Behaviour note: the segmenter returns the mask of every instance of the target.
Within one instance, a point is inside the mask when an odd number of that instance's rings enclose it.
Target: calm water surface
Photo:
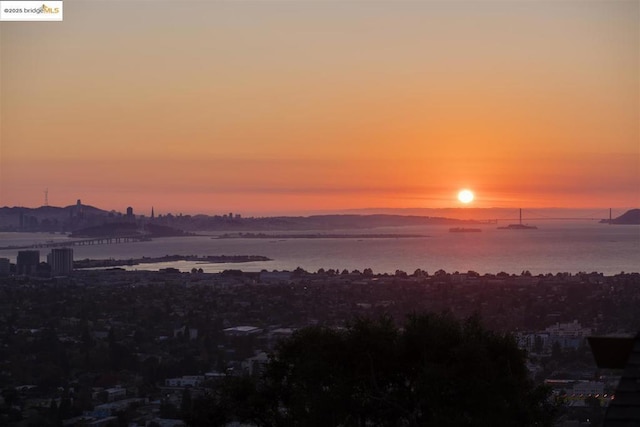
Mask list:
[[[246,271],[275,270],[290,270],[300,267],[311,272],[320,268],[357,269],[371,268],[377,273],[401,271],[413,272],[418,267],[432,273],[440,268],[448,272],[472,270],[481,273],[519,273],[526,269],[534,274],[543,273],[595,271],[611,274],[626,272],[640,272],[640,226],[611,226],[594,222],[545,221],[536,224],[539,230],[498,230],[495,225],[482,225],[480,233],[450,233],[447,226],[394,227],[363,230],[338,230],[330,233],[368,234],[420,234],[428,237],[410,238],[380,238],[258,239],[216,239],[209,236],[165,238],[144,242],[74,247],[74,258],[121,259],[169,255],[264,255],[273,261],[232,264],[198,264],[191,262],[180,262],[139,265],[130,269],[156,269],[172,266],[188,272],[194,266],[208,272],[217,272],[230,268],[238,268]],[[0,246],[37,243],[52,240],[67,240],[65,236],[42,233],[0,233]],[[0,257],[10,258],[15,263],[17,250],[0,250]],[[51,249],[40,249],[42,261]]]

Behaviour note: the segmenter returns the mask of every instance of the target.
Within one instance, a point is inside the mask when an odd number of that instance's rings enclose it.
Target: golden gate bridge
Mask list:
[[[527,214],[527,219],[530,220],[540,221],[553,220],[565,220],[578,221],[582,220],[587,221],[601,221],[610,223],[613,218],[613,209],[611,208],[606,210],[601,209],[585,213],[581,215],[562,216],[558,216],[555,214],[549,215],[539,212],[541,209],[532,209],[526,210]],[[515,216],[513,217],[496,218],[489,220],[492,223],[496,223],[499,221],[511,221],[520,219],[516,216]],[[520,210],[524,212],[525,210]]]

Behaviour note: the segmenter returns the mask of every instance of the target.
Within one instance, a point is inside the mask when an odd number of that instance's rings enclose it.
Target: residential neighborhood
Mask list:
[[[598,370],[585,340],[590,335],[634,335],[640,328],[640,313],[636,309],[640,295],[640,273],[606,276],[597,273],[532,275],[525,271],[521,275],[433,272],[375,274],[369,269],[358,271],[335,270],[245,273],[236,269],[217,274],[168,270],[158,272],[111,270],[76,271],[67,277],[43,278],[11,275],[0,279],[0,337],[3,351],[0,361],[0,383],[3,389],[0,404],[2,425],[181,426],[186,401],[213,389],[225,376],[259,376],[276,344],[306,326],[319,325],[340,329],[355,319],[388,316],[400,323],[410,314],[424,312],[448,312],[461,319],[476,315],[491,330],[511,333],[528,355],[528,369],[537,382],[548,384],[563,401],[566,421],[601,412],[614,392],[619,373]]]

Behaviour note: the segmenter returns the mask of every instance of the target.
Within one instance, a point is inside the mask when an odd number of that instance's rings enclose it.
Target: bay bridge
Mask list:
[[[142,235],[131,235],[127,236],[120,236],[100,237],[84,239],[70,240],[54,240],[23,245],[15,245],[3,247],[0,247],[0,250],[34,249],[43,248],[68,247],[73,246],[80,246],[127,243],[152,241],[152,238]]]

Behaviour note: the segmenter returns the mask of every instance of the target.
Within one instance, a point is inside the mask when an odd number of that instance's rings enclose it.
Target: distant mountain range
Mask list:
[[[0,208],[0,230],[5,231],[42,231],[49,232],[70,231],[89,226],[98,225],[115,220],[123,215],[114,211],[110,212],[91,206],[79,203],[65,207],[43,206],[37,208],[17,207],[4,207]]]
[[[69,215],[80,211],[93,215],[98,214],[106,215],[111,212],[88,205],[80,204],[75,204],[63,207],[49,206],[42,206],[37,208],[19,207],[0,207],[0,218],[7,216],[11,216],[23,214],[41,217],[69,217]],[[116,211],[110,211],[114,213]]]
[[[169,214],[153,218],[141,216],[123,214],[115,211],[107,211],[92,206],[79,204],[62,207],[45,206],[37,208],[15,207],[0,207],[0,230],[9,231],[72,232],[76,235],[90,235],[99,234],[108,229],[122,235],[123,224],[129,223],[134,228],[144,222],[146,228],[150,223],[185,231],[212,230],[231,231],[296,230],[321,230],[354,229],[436,224],[455,225],[478,223],[477,221],[413,215],[373,214],[368,215],[346,214],[299,216],[252,217],[248,218],[237,215],[180,215],[176,216]]]
[[[114,211],[108,211],[79,203],[64,207],[44,206],[37,208],[15,207],[0,207],[0,231],[26,231],[71,232],[110,225],[123,222],[153,224],[191,232],[200,230],[225,231],[261,231],[270,230],[277,231],[359,229],[386,227],[431,225],[438,224],[456,226],[481,223],[481,221],[455,219],[442,216],[384,214],[336,214],[301,216],[282,216],[247,218],[236,215],[160,215],[154,218],[125,214]],[[612,220],[611,224],[640,224],[640,209],[632,209]],[[600,221],[608,223],[608,219]]]

